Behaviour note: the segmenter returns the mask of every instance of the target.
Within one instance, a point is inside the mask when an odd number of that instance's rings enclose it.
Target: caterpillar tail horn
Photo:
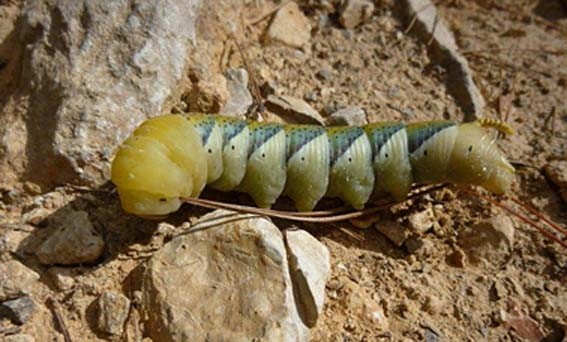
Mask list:
[[[482,118],[478,120],[478,121],[481,127],[489,128],[493,128],[502,133],[506,135],[510,135],[514,134],[514,130],[506,123],[500,120],[491,118]]]

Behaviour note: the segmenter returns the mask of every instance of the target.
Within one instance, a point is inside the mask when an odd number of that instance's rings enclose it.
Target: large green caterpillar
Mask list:
[[[222,191],[240,191],[250,194],[259,207],[269,207],[282,195],[291,197],[299,211],[311,211],[324,196],[337,197],[357,209],[361,209],[373,193],[389,193],[397,200],[404,200],[413,183],[428,184],[448,182],[452,183],[479,185],[494,193],[503,193],[509,188],[514,176],[514,169],[482,127],[491,126],[503,131],[510,129],[498,121],[484,119],[469,123],[458,123],[451,121],[434,121],[410,124],[396,123],[375,123],[359,127],[326,127],[311,125],[287,125],[246,121],[228,117],[198,114],[194,115],[166,115],[153,118],[142,123],[118,150],[111,168],[112,180],[117,186],[123,208],[128,212],[143,216],[165,215],[179,209],[183,198],[198,197],[206,185]]]

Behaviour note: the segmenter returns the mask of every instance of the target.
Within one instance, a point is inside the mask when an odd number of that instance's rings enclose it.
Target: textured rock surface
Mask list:
[[[325,298],[325,286],[330,273],[330,256],[328,248],[307,232],[303,230],[286,230],[285,235],[290,269],[301,317],[309,327],[313,327],[322,311]]]
[[[319,113],[303,100],[287,96],[281,96],[271,95],[267,97],[266,107],[272,112],[285,119],[286,122],[291,123],[314,124],[319,124],[323,125],[324,120]]]
[[[470,229],[459,234],[459,244],[467,255],[467,259],[473,264],[479,264],[483,258],[486,261],[497,265],[502,264],[508,260],[512,251],[514,242],[514,226],[512,221],[508,216],[502,215],[498,215],[480,223]]]
[[[428,230],[432,229],[435,223],[435,215],[432,207],[428,207],[428,208],[422,211],[417,212],[413,213],[408,217],[408,221],[410,229],[414,232],[418,234],[425,234]]]
[[[216,211],[201,218],[193,233],[177,237],[167,244],[150,259],[143,283],[143,304],[150,335],[154,340],[220,340],[243,341],[256,340],[307,341],[307,329],[302,322],[295,306],[286,253],[281,231],[266,219],[248,217],[224,211]]]
[[[10,319],[14,323],[20,325],[24,324],[31,317],[34,308],[34,304],[31,298],[27,296],[22,297],[6,301],[0,303],[0,318],[6,318]]]
[[[375,228],[397,246],[402,246],[407,239],[410,235],[410,232],[403,226],[399,222],[390,220],[382,221],[375,224]]]
[[[416,19],[411,32],[417,34],[423,42],[427,42],[431,41],[431,49],[429,49],[433,60],[443,66],[447,71],[447,77],[446,81],[448,89],[465,114],[465,121],[471,121],[482,116],[485,104],[484,98],[475,84],[473,79],[472,72],[465,57],[458,52],[458,47],[452,33],[447,27],[439,16],[434,4],[429,0],[404,0],[399,2],[403,13],[408,24],[415,17]]]
[[[14,51],[14,55],[21,53],[20,63],[21,75],[16,75],[20,86],[10,88],[11,93],[3,98],[2,104],[6,104],[0,112],[0,151],[0,172],[8,178],[23,177],[44,184],[60,183],[65,181],[98,182],[104,179],[109,165],[98,161],[108,161],[115,147],[145,118],[160,114],[174,87],[184,76],[188,53],[195,37],[195,17],[201,0],[133,1],[53,1],[31,0],[25,3],[17,29],[25,44]],[[15,103],[29,98],[27,105]]]
[[[9,335],[2,338],[4,338],[3,341],[6,342],[34,342],[35,340],[32,336],[25,334],[16,334],[12,335]]]
[[[555,160],[548,163],[544,168],[545,173],[548,178],[558,187],[563,201],[567,203],[567,160]]]
[[[71,265],[92,262],[98,259],[104,250],[104,241],[94,228],[90,221],[87,213],[83,211],[71,211],[59,222],[54,222],[57,227],[53,233],[39,248],[36,253],[41,263],[46,264],[54,264]]]
[[[221,111],[222,114],[233,116],[243,116],[247,113],[248,109],[253,103],[253,99],[248,89],[248,83],[249,79],[247,71],[244,69],[233,69],[225,71],[225,76],[227,79],[227,86],[230,96]]]
[[[560,188],[567,188],[567,160],[555,160],[548,163],[544,168],[545,173],[550,180]]]
[[[365,112],[362,108],[355,106],[349,106],[344,108],[340,109],[332,114],[327,118],[327,122],[331,125],[343,125],[360,126],[364,125],[368,123]]]
[[[281,43],[293,47],[299,48],[305,45],[309,42],[311,34],[311,25],[308,19],[301,11],[297,3],[292,1],[280,9],[275,15],[266,34],[265,39],[265,43]]]
[[[374,10],[374,5],[371,1],[365,0],[346,0],[340,10],[339,21],[342,26],[347,29],[352,29],[366,21],[371,18]]]
[[[35,272],[29,269],[17,261],[13,260],[4,263],[0,263],[0,301],[3,301],[16,298],[22,295],[30,293],[33,285],[39,279],[39,275]]]
[[[127,297],[120,293],[116,293],[107,291],[107,292],[102,293],[97,302],[98,316],[97,325],[100,330],[108,334],[115,335],[120,335],[123,330],[124,324],[128,316],[130,305],[130,301]]]
[[[356,283],[350,280],[347,280],[342,289],[345,295],[342,299],[349,315],[354,320],[364,321],[372,324],[373,328],[379,331],[387,331],[389,327],[389,323],[387,318],[381,305],[374,300],[366,297],[364,293],[365,290]]]

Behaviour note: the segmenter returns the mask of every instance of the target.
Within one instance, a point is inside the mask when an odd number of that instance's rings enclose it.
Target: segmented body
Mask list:
[[[112,180],[116,184],[126,211],[145,216],[162,215],[177,210],[181,203],[180,198],[198,196],[206,185],[222,191],[239,191],[249,193],[259,207],[269,207],[282,195],[290,197],[301,211],[312,210],[323,196],[338,197],[355,208],[362,208],[374,192],[388,193],[398,200],[405,198],[413,183],[439,183],[444,182],[478,184],[495,193],[505,192],[512,181],[514,170],[481,126],[498,126],[494,121],[480,121],[462,124],[450,121],[434,121],[410,124],[396,123],[375,123],[360,127],[326,127],[310,125],[286,125],[245,121],[233,118],[213,115],[167,115],[148,120],[140,126],[118,151],[112,166]]]

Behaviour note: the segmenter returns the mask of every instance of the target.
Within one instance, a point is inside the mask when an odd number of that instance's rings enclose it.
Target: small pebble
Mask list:
[[[31,316],[33,312],[34,308],[34,304],[31,298],[27,296],[22,297],[6,301],[0,303],[0,318],[6,318],[11,320],[14,324],[23,325]]]
[[[327,81],[327,82],[331,80],[332,79],[332,75],[330,71],[327,69],[322,69],[318,71],[316,75],[320,80]]]
[[[371,1],[365,0],[346,0],[342,6],[339,11],[339,22],[344,28],[348,29],[352,29],[367,21],[372,17],[374,10],[374,5]]]
[[[121,334],[130,309],[130,300],[125,296],[120,293],[108,292],[103,292],[99,298],[97,303],[98,313],[98,319],[97,323],[100,330],[108,334],[115,335],[119,335]]]
[[[364,125],[368,123],[364,110],[359,107],[355,106],[348,106],[337,111],[332,114],[328,117],[327,122],[330,125],[341,125],[360,126]]]
[[[97,233],[89,219],[87,213],[83,211],[69,211],[69,213],[56,222],[57,228],[39,248],[36,252],[40,262],[43,264],[56,264],[71,265],[96,261],[101,256],[104,249],[104,241],[101,236]]]

